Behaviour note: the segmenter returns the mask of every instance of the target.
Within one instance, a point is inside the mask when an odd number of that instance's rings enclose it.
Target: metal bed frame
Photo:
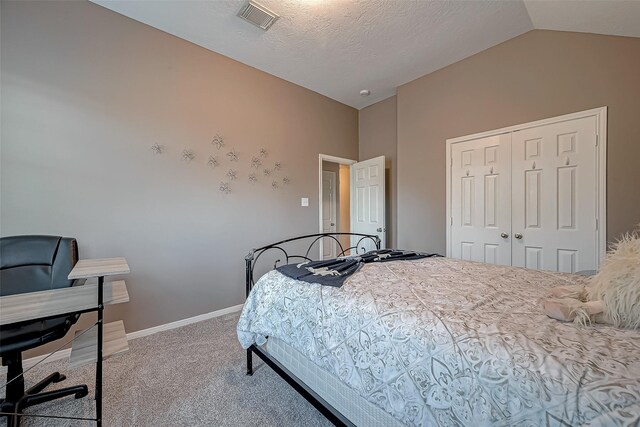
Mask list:
[[[365,247],[360,245],[365,241],[371,241],[379,251],[381,242],[377,235],[371,235],[355,233],[320,233],[301,236],[284,240],[255,249],[251,250],[245,258],[246,266],[246,296],[248,297],[255,283],[254,278],[254,272],[256,263],[265,252],[272,250],[283,255],[284,259],[277,259],[273,265],[274,270],[280,262],[287,264],[292,260],[313,261],[309,256],[315,244],[321,240],[326,238],[335,240],[340,250],[338,257],[348,254],[357,255],[366,252]],[[280,376],[329,420],[336,426],[353,426],[355,425],[337,410],[262,348],[254,344],[247,349],[246,374],[253,375],[253,357],[254,353],[276,372]],[[285,244],[306,239],[313,239],[307,249],[305,255],[290,255],[283,246]],[[337,236],[349,236],[351,243],[357,238],[356,244],[345,249]]]

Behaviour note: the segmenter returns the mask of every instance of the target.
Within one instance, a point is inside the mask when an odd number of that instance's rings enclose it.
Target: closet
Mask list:
[[[556,271],[571,272],[597,269],[605,250],[606,107],[453,139],[447,141],[447,256],[482,262]]]

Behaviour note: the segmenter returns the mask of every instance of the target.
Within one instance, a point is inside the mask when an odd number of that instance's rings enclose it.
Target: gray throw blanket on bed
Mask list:
[[[364,264],[374,262],[384,262],[402,260],[413,260],[430,257],[441,256],[437,254],[432,254],[410,251],[387,249],[371,251],[359,256],[355,256],[319,261],[309,261],[298,264],[290,264],[279,267],[276,270],[285,275],[294,279],[311,283],[315,283],[326,286],[339,287],[343,285],[347,278],[359,270]]]

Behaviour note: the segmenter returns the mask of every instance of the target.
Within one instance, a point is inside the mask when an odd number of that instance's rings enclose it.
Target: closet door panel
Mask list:
[[[597,265],[596,206],[597,195],[596,134],[596,117],[587,117],[514,132],[512,138],[512,223],[513,227],[512,254],[513,265],[525,267],[567,272],[595,269]]]
[[[453,144],[451,154],[451,202],[452,216],[451,239],[451,253],[454,258],[458,258],[495,264],[511,265],[510,233],[511,225],[511,172],[510,133]]]

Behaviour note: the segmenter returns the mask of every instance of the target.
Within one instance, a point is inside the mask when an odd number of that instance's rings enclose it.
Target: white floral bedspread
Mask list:
[[[238,326],[238,338],[245,348],[254,343],[263,344],[268,336],[276,337],[289,344],[406,425],[435,426],[566,426],[587,425],[612,426],[640,424],[640,331],[620,330],[606,326],[579,327],[549,319],[543,312],[539,302],[551,287],[587,280],[579,276],[481,264],[445,258],[429,258],[425,260],[367,264],[341,288],[326,287],[293,280],[275,271],[269,272],[258,281],[244,307]]]

